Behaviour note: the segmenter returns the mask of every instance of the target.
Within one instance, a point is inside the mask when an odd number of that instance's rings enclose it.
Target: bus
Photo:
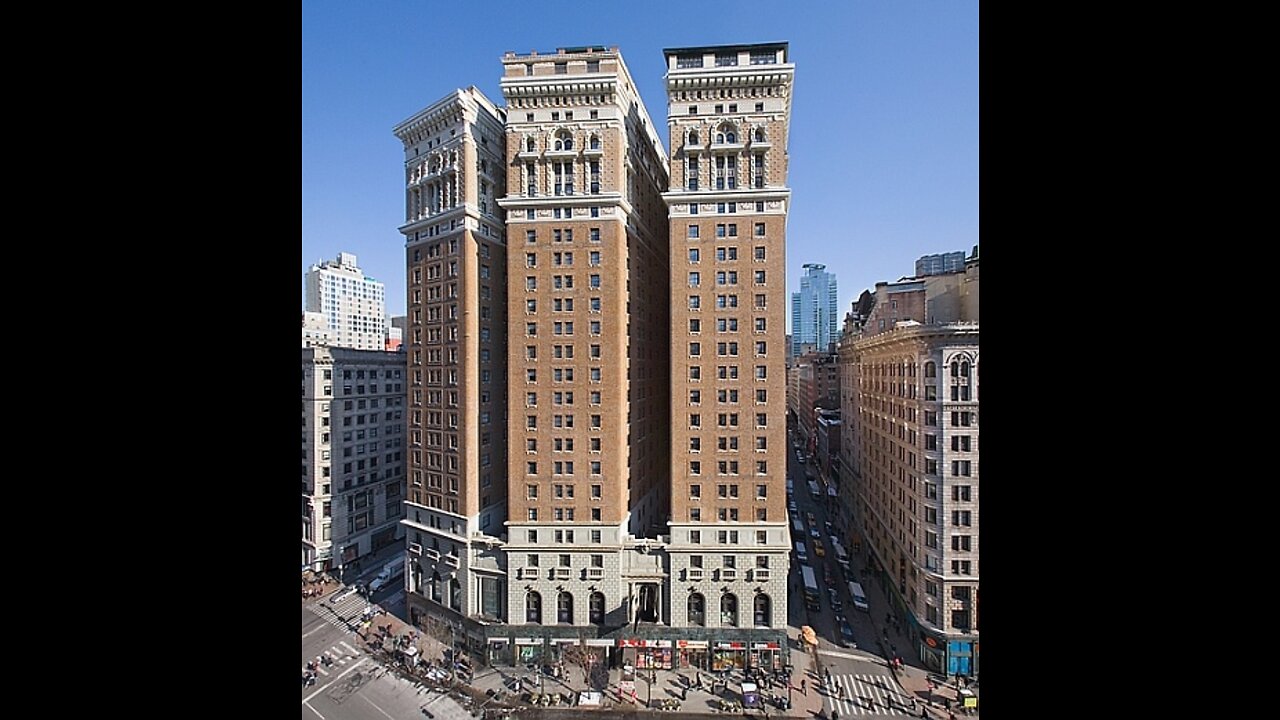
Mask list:
[[[849,586],[852,603],[856,608],[865,612],[869,612],[869,607],[865,593],[859,583],[850,581]]]
[[[802,565],[801,568],[804,586],[804,592],[806,607],[811,610],[819,610],[819,589],[813,569],[807,565]]]

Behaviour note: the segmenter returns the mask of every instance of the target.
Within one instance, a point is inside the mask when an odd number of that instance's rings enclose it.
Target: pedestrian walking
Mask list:
[[[800,689],[802,690],[802,694],[807,697],[807,680],[802,678]]]

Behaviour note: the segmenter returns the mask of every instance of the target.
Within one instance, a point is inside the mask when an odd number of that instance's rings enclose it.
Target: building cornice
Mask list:
[[[518,98],[547,97],[589,94],[612,94],[618,91],[618,75],[614,73],[601,73],[577,78],[572,76],[562,75],[547,77],[533,77],[505,78],[499,83],[505,99]]]
[[[979,336],[979,322],[959,322],[957,323],[924,325],[920,324],[901,327],[864,338],[857,339],[852,343],[854,351],[860,352],[874,350],[892,344],[917,340],[949,340],[967,341],[977,344]]]
[[[795,65],[791,64],[766,64],[768,65],[744,66],[709,67],[670,70],[666,76],[668,91],[679,91],[778,86],[789,88],[794,78]]]

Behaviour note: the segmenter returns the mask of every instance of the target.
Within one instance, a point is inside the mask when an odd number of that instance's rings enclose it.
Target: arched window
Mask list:
[[[573,139],[571,134],[567,131],[561,131],[556,136],[554,147],[555,150],[573,150]]]
[[[753,618],[756,627],[771,627],[771,600],[767,594],[761,593],[755,596]]]
[[[970,376],[970,366],[968,361],[962,361],[960,367],[960,376],[967,378]]]
[[[589,141],[589,145],[590,149],[595,150],[600,149],[600,141],[598,135],[592,135]]]
[[[690,145],[697,146],[699,143],[699,135],[697,131],[690,131],[688,138],[688,144]]]
[[[531,591],[526,596],[526,622],[532,624],[541,624],[542,620],[542,608],[541,597],[539,593],[535,591]]]
[[[531,137],[527,139],[526,144],[527,151],[532,152],[536,151],[536,142],[534,138]]]
[[[450,606],[455,610],[462,610],[461,586],[458,579],[455,578],[450,580]]]
[[[595,592],[589,596],[589,620],[591,624],[603,625],[605,614],[605,602],[603,593]]]
[[[954,360],[951,364],[951,377],[960,377],[960,363],[958,360]]]
[[[929,378],[936,378],[936,366],[934,362],[930,361],[925,364],[924,369],[924,377]]]
[[[731,593],[726,593],[721,596],[721,626],[734,627],[738,627],[738,604],[736,596]]]
[[[688,601],[688,623],[693,626],[705,626],[705,599],[703,595],[695,592],[690,594]]]
[[[429,584],[431,593],[431,600],[437,603],[442,603],[442,590],[441,592],[442,579],[437,571],[433,571],[431,579]]]
[[[563,624],[573,624],[573,598],[570,592],[560,592],[557,598],[557,622]]]

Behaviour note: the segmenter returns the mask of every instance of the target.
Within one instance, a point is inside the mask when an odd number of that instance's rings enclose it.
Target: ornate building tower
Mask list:
[[[413,623],[443,622],[466,633],[475,647],[483,647],[483,625],[505,617],[505,577],[497,544],[506,516],[506,297],[507,237],[498,200],[506,190],[503,115],[476,87],[455,91],[396,126],[394,132],[404,145],[406,219],[399,229],[405,238],[407,277],[407,324],[403,344],[407,357],[407,441],[408,469],[405,526],[408,549],[407,606]]]
[[[510,640],[520,661],[560,649],[555,637],[571,643],[640,621],[660,622],[665,615],[661,589],[665,574],[661,553],[649,551],[665,528],[668,475],[667,224],[660,192],[667,186],[668,168],[662,146],[618,49],[597,46],[559,49],[555,54],[504,55],[501,87],[506,102],[507,192],[500,204],[507,211],[512,250],[507,259],[511,283],[508,304],[509,511],[508,538]]]
[[[776,648],[786,626],[790,542],[786,507],[785,238],[789,200],[787,144],[794,66],[788,62],[788,43],[666,49],[671,174],[666,200],[672,244],[669,282],[671,367],[672,486],[670,531],[671,605],[673,626],[716,628],[716,639],[730,640],[726,653],[713,648],[718,665],[769,664],[777,657],[757,652]]]

